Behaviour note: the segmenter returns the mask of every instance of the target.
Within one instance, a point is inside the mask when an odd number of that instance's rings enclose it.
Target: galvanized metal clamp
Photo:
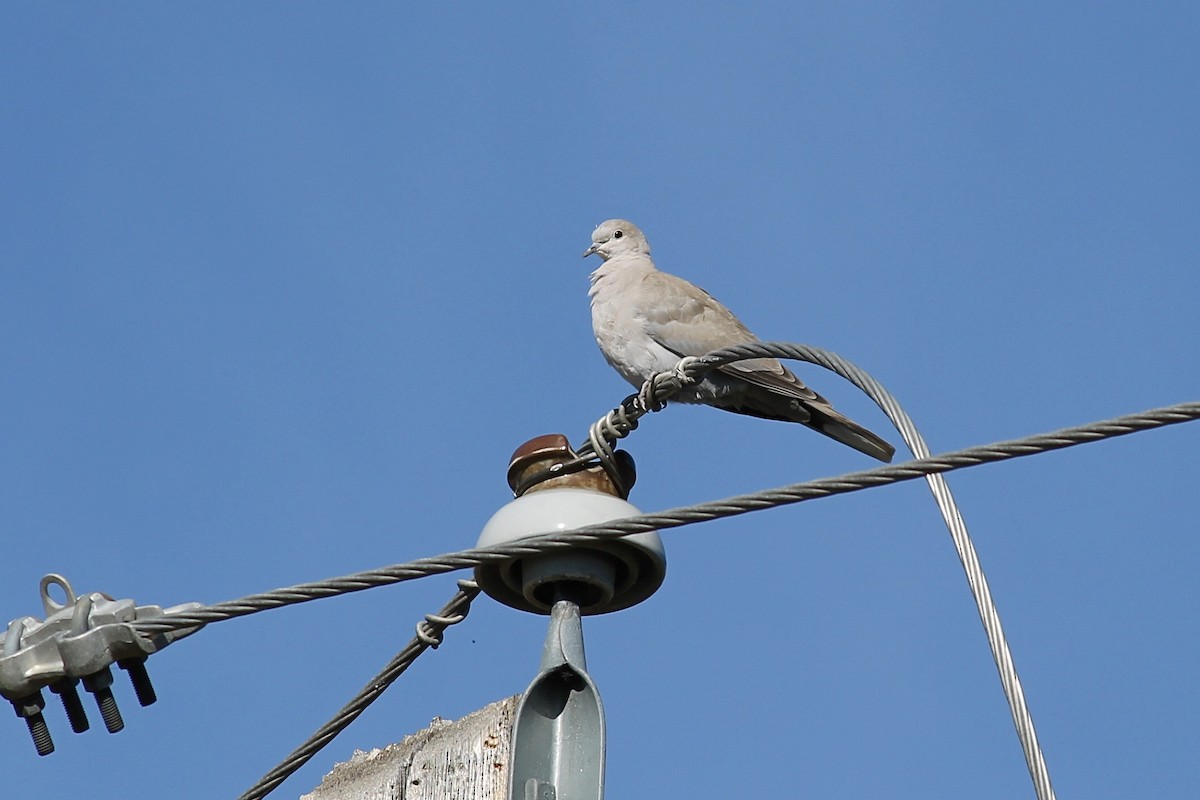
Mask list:
[[[198,631],[202,625],[153,635],[140,634],[131,624],[146,619],[200,608],[200,603],[188,603],[168,608],[152,605],[137,606],[131,599],[116,600],[102,592],[77,596],[66,577],[51,573],[40,580],[40,592],[46,619],[27,616],[12,620],[7,626],[0,651],[0,695],[11,702],[18,716],[25,719],[39,755],[49,755],[55,748],[42,712],[46,704],[41,691],[45,687],[60,696],[73,731],[80,734],[91,727],[76,687],[80,683],[94,696],[108,732],[117,733],[125,725],[111,690],[113,662],[129,674],[140,705],[147,706],[157,699],[145,668],[146,658],[172,642]],[[61,604],[51,596],[50,587],[56,586],[65,594],[66,602]]]

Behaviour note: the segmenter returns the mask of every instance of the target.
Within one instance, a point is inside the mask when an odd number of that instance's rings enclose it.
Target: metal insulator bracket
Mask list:
[[[559,600],[554,604],[538,673],[519,703],[514,723],[510,769],[509,800],[553,800],[558,797],[576,800],[599,800],[603,799],[606,742],[603,706],[597,687],[587,672],[580,609],[574,602]]]

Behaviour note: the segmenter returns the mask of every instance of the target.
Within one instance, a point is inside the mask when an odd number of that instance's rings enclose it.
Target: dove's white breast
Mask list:
[[[645,309],[640,308],[637,298],[646,296],[637,287],[655,269],[648,259],[643,257],[610,258],[590,275],[591,287],[589,291],[594,335],[601,351],[608,363],[635,387],[640,387],[646,378],[657,372],[672,368],[680,358],[656,342],[646,330],[647,320]]]

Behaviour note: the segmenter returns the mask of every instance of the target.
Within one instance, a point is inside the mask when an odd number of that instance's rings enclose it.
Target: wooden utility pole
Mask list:
[[[512,728],[519,695],[493,703],[455,722],[435,719],[429,727],[381,750],[355,752],[349,761],[337,764],[314,791],[303,796],[300,800],[506,800]]]

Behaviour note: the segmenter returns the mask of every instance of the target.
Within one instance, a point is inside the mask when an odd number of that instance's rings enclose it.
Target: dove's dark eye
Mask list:
[[[613,234],[613,238],[616,239],[622,238],[623,234],[622,230],[618,230]]]

